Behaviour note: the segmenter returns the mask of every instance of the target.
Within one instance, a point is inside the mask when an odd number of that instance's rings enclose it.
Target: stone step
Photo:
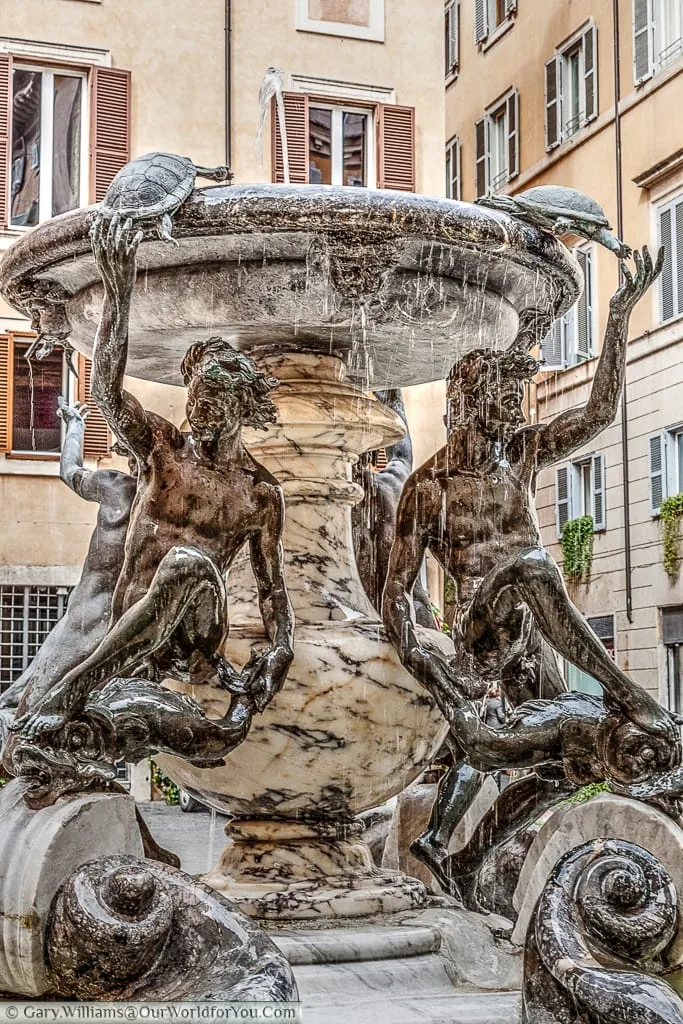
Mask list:
[[[519,993],[456,988],[445,968],[445,961],[439,953],[443,937],[436,925],[406,925],[398,927],[352,926],[348,928],[271,932],[271,936],[292,964],[303,1004],[305,1024],[407,1024],[416,1020],[430,1024],[519,1024]]]

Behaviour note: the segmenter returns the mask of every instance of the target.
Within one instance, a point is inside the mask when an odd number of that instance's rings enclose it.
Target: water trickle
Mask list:
[[[209,832],[209,839],[207,851],[207,860],[206,871],[208,872],[212,869],[214,862],[214,849],[217,815],[215,808],[211,808],[211,816]]]
[[[35,430],[35,388],[33,366],[31,359],[27,359],[29,378],[29,400],[31,447],[33,451],[37,450]]]
[[[259,94],[259,117],[256,140],[257,159],[261,165],[263,161],[263,136],[268,113],[269,103],[273,97],[275,100],[277,121],[279,129],[282,149],[283,175],[285,184],[290,184],[288,147],[283,96],[283,88],[284,74],[279,68],[269,67],[264,76]]]

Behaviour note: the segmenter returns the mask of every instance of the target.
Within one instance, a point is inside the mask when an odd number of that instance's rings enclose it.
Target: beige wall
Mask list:
[[[183,152],[202,164],[222,163],[225,157],[225,0],[15,0],[0,0],[0,37],[108,51],[105,59],[132,72],[132,153],[137,154],[156,149]],[[270,181],[270,130],[266,128],[263,161],[257,160],[256,147],[260,85],[267,66],[281,67],[288,89],[292,74],[391,90],[397,103],[416,106],[416,172],[419,191],[444,194],[444,116],[442,7],[439,3],[424,8],[408,0],[388,0],[385,4],[385,39],[383,43],[296,30],[296,0],[273,4],[242,0],[232,0],[232,165],[238,182]],[[56,476],[57,464],[9,463],[0,457],[0,493],[7,527],[0,539],[0,582],[74,582],[86,548],[96,509],[72,496]],[[429,385],[408,390],[406,402],[415,444],[416,462],[424,460],[441,442],[442,426],[431,410],[443,406],[441,385]],[[183,418],[183,391],[128,381],[145,405],[180,423]],[[26,322],[0,300],[0,330],[26,330]],[[18,233],[0,232],[0,253]],[[56,580],[48,567],[59,565],[62,577]]]
[[[616,178],[612,0],[580,0],[551,4],[543,0],[524,0],[511,28],[487,48],[478,50],[474,45],[470,3],[462,3],[461,68],[456,81],[447,89],[446,136],[459,135],[462,148],[463,199],[474,198],[474,123],[492,101],[513,85],[520,91],[520,174],[505,191],[518,191],[543,183],[565,184],[586,191],[601,203],[613,224],[616,220]],[[572,597],[588,616],[615,613],[617,660],[636,680],[664,699],[666,678],[658,608],[683,602],[683,582],[672,583],[663,571],[659,522],[649,513],[647,444],[649,435],[683,420],[683,324],[680,320],[659,327],[658,292],[656,287],[641,302],[632,315],[627,378],[633,621],[629,623],[626,614],[621,418],[573,458],[600,451],[606,458],[607,530],[595,535],[591,583],[571,588]],[[657,183],[651,194],[632,180],[682,148],[679,119],[675,113],[683,103],[683,60],[677,61],[637,90],[633,83],[631,3],[620,4],[620,71],[624,239],[633,246],[657,246],[657,228],[651,200],[683,188],[683,172]],[[546,154],[544,132],[544,65],[553,52],[590,17],[596,23],[598,38],[598,118],[568,141]],[[540,377],[531,414],[543,420],[586,402],[597,361],[597,357],[581,365]],[[598,355],[609,309],[609,299],[618,284],[618,265],[612,254],[593,246],[595,265],[596,347]],[[537,504],[544,541],[560,562],[562,555],[555,531],[555,470],[543,471],[538,480]]]

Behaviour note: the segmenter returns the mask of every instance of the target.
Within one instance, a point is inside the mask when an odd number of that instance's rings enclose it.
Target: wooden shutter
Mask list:
[[[304,184],[309,182],[309,98],[305,94],[285,92],[283,96],[284,115],[288,157],[290,184]],[[271,103],[271,158],[272,180],[282,184],[285,180],[281,132],[274,97]]]
[[[673,318],[676,312],[676,281],[674,277],[674,268],[676,261],[676,255],[674,231],[673,206],[668,206],[659,213],[659,227],[660,245],[664,246],[664,262],[661,276],[660,291],[660,301],[661,321],[665,322]]]
[[[659,514],[661,504],[668,493],[667,480],[667,461],[668,435],[664,430],[650,436],[648,440],[648,465],[650,514],[654,516]]]
[[[460,145],[459,140],[456,136],[448,143],[446,151],[446,196],[451,199],[460,200],[461,193]]]
[[[77,401],[87,404],[89,413],[86,423],[84,439],[84,457],[98,459],[109,456],[110,446],[110,434],[105,418],[91,398],[91,385],[92,365],[91,360],[79,353],[77,365],[78,374],[77,391]]]
[[[508,179],[515,178],[519,173],[519,93],[516,88],[506,101],[507,105],[508,159]]]
[[[654,25],[652,0],[633,0],[633,24],[634,28],[633,47],[634,81],[638,84],[651,76],[653,72],[654,55],[653,34]]]
[[[576,307],[576,328],[574,333],[575,349],[576,357],[587,358],[592,355],[593,345],[592,329],[593,319],[592,292],[592,251],[585,249],[577,249],[575,255],[583,273],[584,285],[583,291]]]
[[[483,118],[475,123],[475,167],[476,199],[485,195],[487,190],[487,168],[488,156],[486,146],[486,118]]]
[[[488,36],[488,17],[487,0],[474,0],[474,30],[475,44],[482,42]]]
[[[451,0],[445,11],[445,73],[448,75],[457,70],[459,62],[459,28],[460,6],[458,0]]]
[[[566,364],[564,349],[564,335],[562,318],[555,320],[550,331],[541,344],[541,349],[542,371],[561,370],[565,368]]]
[[[583,35],[584,73],[584,98],[585,102],[584,109],[584,119],[587,124],[597,117],[598,111],[597,43],[597,26],[591,25]]]
[[[505,16],[508,17],[512,14],[517,11],[517,0],[505,0]]]
[[[411,106],[379,105],[378,114],[379,160],[378,187],[386,189],[394,189],[404,191],[415,191],[415,109]]]
[[[5,54],[0,54],[0,228],[7,226],[10,220],[10,183],[12,90],[12,58]]]
[[[560,122],[560,76],[561,64],[559,56],[555,56],[545,63],[545,126],[546,150],[550,150],[558,145],[561,141]]]
[[[94,67],[91,72],[90,90],[91,110],[90,182],[91,200],[97,202],[102,201],[111,182],[117,172],[129,162],[131,155],[131,72],[116,68]]]
[[[606,529],[606,493],[605,470],[605,458],[603,454],[592,455],[591,464],[592,496],[592,514],[594,531],[601,531]]]
[[[556,468],[556,525],[558,538],[561,537],[564,527],[572,518],[572,487],[573,467],[569,463]]]
[[[12,389],[13,383],[11,377],[11,340],[9,335],[0,335],[0,453],[7,453],[11,448],[11,431]]]

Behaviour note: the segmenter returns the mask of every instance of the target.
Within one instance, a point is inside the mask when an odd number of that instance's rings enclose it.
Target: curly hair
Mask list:
[[[187,351],[181,364],[181,372],[184,384],[188,386],[194,378],[201,376],[208,383],[214,386],[218,397],[221,391],[230,391],[238,396],[241,406],[244,425],[266,430],[268,424],[277,422],[277,411],[269,393],[279,384],[278,379],[259,371],[252,359],[237,350],[220,336],[213,336],[205,341],[194,343]]]
[[[518,380],[529,380],[538,372],[539,366],[537,361],[514,345],[500,354],[491,349],[477,349],[468,353],[454,364],[447,379],[447,396],[452,399],[459,395],[476,396],[482,391],[510,378]]]

